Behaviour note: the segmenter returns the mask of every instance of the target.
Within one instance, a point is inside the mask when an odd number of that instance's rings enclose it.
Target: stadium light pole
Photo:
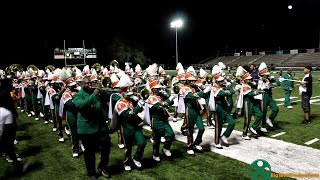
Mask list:
[[[178,64],[178,40],[177,33],[178,35],[177,31],[178,33],[178,28],[181,28],[183,25],[183,21],[179,19],[178,20],[172,21],[170,25],[171,25],[171,28],[175,28],[176,38],[175,36],[176,42],[176,64]]]

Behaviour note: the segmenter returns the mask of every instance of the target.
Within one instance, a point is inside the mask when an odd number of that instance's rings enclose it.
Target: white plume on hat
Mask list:
[[[110,71],[113,72],[114,72],[114,68],[111,64],[110,66]]]
[[[199,76],[200,74],[200,78],[203,78],[209,74],[201,68],[200,71]]]
[[[159,74],[166,74],[165,70],[161,67],[163,66],[159,66]]]
[[[89,65],[85,65],[83,69],[83,74],[86,75],[91,75],[90,72],[90,70]]]
[[[53,74],[52,72],[48,72],[48,80],[52,80],[54,75]]]
[[[43,70],[38,70],[37,76],[42,77],[46,74],[45,73]],[[19,73],[18,71],[17,73]]]
[[[183,70],[183,67],[181,63],[179,62],[176,66],[176,70],[179,70],[181,67]]]
[[[120,79],[123,75],[125,75],[125,72],[121,70],[117,73],[117,75]]]
[[[91,72],[92,72],[92,75],[97,76],[97,73],[95,69],[93,68]]]
[[[142,68],[141,68],[140,64],[137,64],[135,67],[135,72],[138,73],[138,72],[142,72]]]
[[[110,73],[109,72],[106,66],[103,70],[103,75],[106,76]]]
[[[158,69],[158,65],[155,63],[154,63],[146,69],[146,73],[147,72],[149,76],[153,76],[158,75],[157,73]]]
[[[120,72],[119,68],[116,66],[115,65],[113,72],[117,73]]]
[[[47,68],[46,71],[47,75],[50,71],[51,72],[49,68]]]
[[[104,66],[101,66],[100,69],[102,72],[104,70]]]
[[[186,72],[189,73],[190,72],[194,77],[196,75],[195,68],[194,70],[193,66],[190,66],[188,67]]]
[[[56,68],[54,71],[53,75],[56,76],[58,76],[59,77],[62,70],[60,68]]]
[[[129,64],[126,64],[125,68],[125,72],[130,72],[130,68]]]
[[[219,62],[218,65],[221,69],[222,70],[226,69],[226,65],[222,62]]]
[[[119,80],[119,79],[116,74],[113,73],[113,75],[112,73],[110,79],[112,83],[120,81]]]
[[[179,68],[178,71],[178,73],[176,74],[180,75],[181,74],[185,74],[185,72],[183,68]]]
[[[121,88],[131,86],[133,85],[133,83],[130,78],[127,74],[123,74],[125,75],[122,75],[116,87],[120,87]]]
[[[21,77],[22,74],[18,71],[17,70],[16,75],[17,77]]]
[[[261,62],[261,63],[258,69],[260,74],[262,72],[260,71],[266,70],[266,72],[264,72],[260,75],[269,75],[270,74],[268,70],[267,66],[265,62]]]
[[[65,68],[63,68],[60,73],[59,75],[59,79],[63,81],[65,81],[68,77],[67,73]]]

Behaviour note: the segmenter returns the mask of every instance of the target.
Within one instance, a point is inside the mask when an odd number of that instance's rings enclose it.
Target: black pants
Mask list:
[[[95,164],[95,154],[99,146],[101,149],[101,157],[100,162],[98,166],[99,169],[103,170],[107,170],[107,168],[109,161],[110,148],[111,148],[110,136],[106,133],[108,132],[102,132],[104,133],[94,134],[79,134],[79,137],[85,149],[84,153],[84,157],[87,171],[87,175],[90,176],[96,175]]]
[[[5,124],[3,128],[3,133],[2,138],[0,144],[0,152],[2,153],[6,153],[7,156],[12,160],[13,160],[14,165],[16,166],[20,164],[21,163],[17,161],[17,159],[14,147],[14,141],[16,137],[16,125],[12,124]]]

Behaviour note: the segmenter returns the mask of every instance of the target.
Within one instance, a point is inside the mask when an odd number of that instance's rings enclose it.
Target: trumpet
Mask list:
[[[175,94],[179,94],[180,90],[180,86],[177,84],[175,85],[174,85],[172,89]]]

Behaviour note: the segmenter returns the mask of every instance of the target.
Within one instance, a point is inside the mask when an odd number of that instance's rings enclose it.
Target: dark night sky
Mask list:
[[[180,17],[184,22],[184,27],[178,31],[179,57],[182,63],[190,64],[208,57],[217,55],[217,51],[224,53],[227,49],[227,53],[233,53],[235,49],[244,51],[265,50],[278,50],[279,46],[283,49],[299,48],[314,48],[319,46],[320,0],[243,0],[197,1],[155,1],[144,3],[140,1],[130,3],[130,4],[120,1],[119,5],[114,4],[93,9],[88,6],[89,12],[83,13],[79,12],[68,15],[81,21],[85,22],[86,27],[75,26],[70,22],[63,22],[70,25],[58,31],[62,35],[60,39],[68,38],[91,39],[86,41],[88,46],[97,47],[99,58],[104,58],[103,51],[99,51],[112,36],[119,36],[138,43],[144,46],[146,55],[155,62],[162,63],[175,63],[175,30],[170,28],[170,21],[176,17]],[[20,63],[24,65],[35,64],[39,60],[43,61],[38,65],[50,64],[49,60],[53,60],[53,49],[57,46],[63,47],[63,40],[57,41],[55,37],[50,40],[50,33],[48,33],[48,40],[25,40],[19,44],[23,47],[33,47],[39,51],[39,55],[26,61],[24,52],[16,55],[10,62],[6,62],[1,65],[16,63]],[[81,41],[77,40],[72,44],[81,48]],[[293,7],[292,11],[287,8],[290,3]],[[79,37],[74,37],[73,31]],[[63,17],[58,16],[54,19],[59,19]]]

